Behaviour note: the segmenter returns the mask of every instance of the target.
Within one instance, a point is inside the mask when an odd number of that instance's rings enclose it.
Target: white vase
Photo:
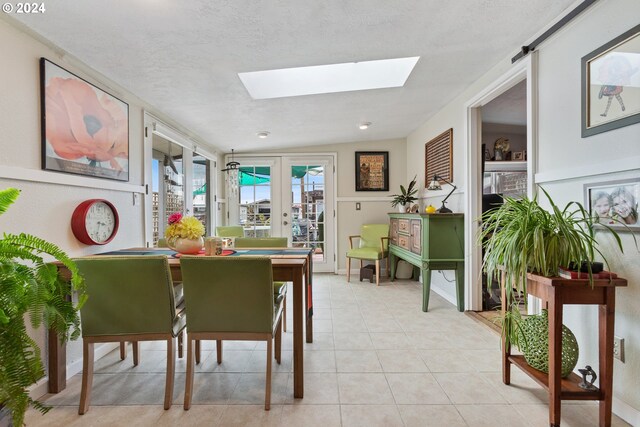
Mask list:
[[[200,252],[204,245],[204,241],[202,237],[200,237],[197,239],[192,239],[182,238],[176,237],[178,238],[171,238],[167,239],[167,244],[169,247],[177,252],[184,254],[196,254]]]
[[[398,210],[401,213],[406,213],[406,205],[404,204],[397,204]]]

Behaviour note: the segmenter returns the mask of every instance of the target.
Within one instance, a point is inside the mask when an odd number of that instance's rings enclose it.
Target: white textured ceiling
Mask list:
[[[39,15],[12,15],[43,36],[144,100],[206,141],[227,151],[234,147],[237,151],[405,137],[504,57],[517,52],[518,48],[571,4],[575,0],[426,0],[404,1],[372,0],[281,0],[259,1],[237,0],[57,0],[47,3],[46,13]],[[404,57],[422,56],[403,88],[387,89],[253,101],[236,75],[241,72]],[[367,131],[359,131],[358,124],[365,120],[374,123]],[[256,132],[265,130],[271,133],[268,139],[257,139]]]
[[[507,91],[497,97],[482,107],[481,111],[482,115],[482,121],[488,123],[515,125],[527,125],[526,108],[526,81],[522,81]]]

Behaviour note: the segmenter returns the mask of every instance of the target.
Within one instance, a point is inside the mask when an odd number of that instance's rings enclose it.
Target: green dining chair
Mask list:
[[[387,277],[389,274],[389,257],[388,252],[389,228],[389,224],[366,224],[361,227],[360,235],[349,236],[349,250],[346,255],[347,259],[347,281],[350,281],[351,258],[359,259],[361,268],[364,260],[375,261],[376,273],[376,284],[379,285],[380,267],[380,260],[386,258]],[[358,247],[354,248],[353,240],[358,238],[359,242]]]
[[[212,257],[182,256],[181,261],[181,269],[184,287],[185,307],[188,316],[187,337],[187,367],[184,402],[184,409],[188,410],[191,406],[194,378],[194,341],[209,340],[217,340],[217,364],[222,363],[222,340],[267,340],[267,354],[265,400],[265,410],[270,410],[272,341],[275,337],[275,356],[277,363],[281,362],[281,329],[282,297],[274,298],[272,287],[272,269],[271,260],[267,257]]]
[[[184,312],[176,309],[170,269],[166,255],[160,256],[99,256],[78,258],[74,260],[85,279],[88,299],[81,309],[81,324],[83,340],[83,367],[79,415],[88,412],[90,403],[94,364],[94,344],[106,342],[122,342],[132,341],[135,366],[138,362],[138,341],[164,340],[167,344],[167,366],[164,403],[164,409],[169,409],[172,401],[175,369],[175,338],[184,330],[186,323]]]
[[[288,239],[285,237],[245,238],[235,238],[235,248],[286,248],[288,245]],[[287,325],[286,318],[286,312],[287,308],[286,299],[286,293],[287,289],[286,282],[274,282],[273,285],[274,291],[274,295],[283,295],[283,315],[282,313],[283,320],[282,324],[284,333],[287,331],[286,326]]]
[[[237,238],[238,237],[244,237],[244,228],[241,226],[216,226],[216,236],[219,237],[229,237],[229,238],[233,237]]]

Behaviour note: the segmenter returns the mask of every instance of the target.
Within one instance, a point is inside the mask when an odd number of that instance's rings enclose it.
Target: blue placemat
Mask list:
[[[97,255],[166,255],[171,256],[175,254],[176,252],[172,250],[166,249],[157,249],[149,250],[141,249],[139,250],[120,250],[107,252],[96,254]]]

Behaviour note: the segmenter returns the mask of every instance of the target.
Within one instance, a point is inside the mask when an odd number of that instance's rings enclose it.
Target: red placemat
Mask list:
[[[222,254],[219,256],[228,256],[236,253],[236,251],[231,249],[223,249]],[[204,248],[197,253],[192,255],[199,256],[205,256],[205,253]],[[178,253],[174,253],[176,254],[172,255],[175,258],[179,258],[184,254]]]

